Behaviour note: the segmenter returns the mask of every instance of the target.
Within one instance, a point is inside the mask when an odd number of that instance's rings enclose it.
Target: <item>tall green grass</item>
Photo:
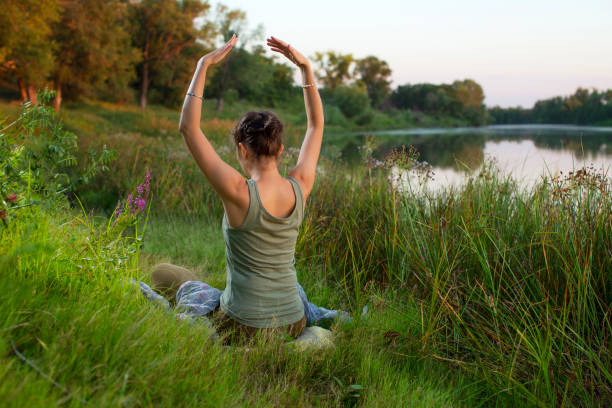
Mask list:
[[[119,152],[111,171],[76,191],[88,209],[110,214],[118,201],[140,181],[146,170],[152,173],[151,221],[138,252],[124,240],[103,235],[105,219],[75,214],[71,210],[23,209],[0,237],[3,258],[0,264],[0,326],[3,333],[0,394],[13,406],[42,406],[60,402],[76,405],[79,397],[101,406],[161,406],[194,403],[269,406],[403,406],[608,406],[612,404],[610,299],[612,295],[612,189],[609,176],[587,168],[562,177],[549,177],[526,189],[488,164],[463,186],[433,194],[417,186],[403,191],[390,177],[391,167],[417,172],[415,157],[398,153],[380,168],[366,156],[364,166],[349,166],[322,158],[317,183],[309,200],[296,252],[298,278],[316,304],[345,308],[358,315],[363,305],[371,307],[368,317],[351,326],[337,327],[337,348],[317,355],[293,355],[261,344],[253,354],[222,350],[207,343],[205,329],[181,323],[150,307],[125,283],[126,276],[147,280],[151,265],[164,260],[191,267],[205,280],[222,288],[224,281],[223,247],[219,227],[222,210],[220,202],[187,153],[177,130],[171,130],[175,117],[144,117],[137,111],[88,105],[66,121],[79,137],[80,151],[105,143]],[[232,121],[204,121],[202,127],[226,161],[236,165],[234,152],[228,140]],[[66,396],[19,361],[11,351],[11,341],[45,372],[74,393]],[[289,148],[281,164],[282,171],[289,169],[296,153]],[[299,131],[290,128],[286,144],[296,148]],[[351,383],[366,387],[359,398],[352,397]]]
[[[336,327],[335,347],[322,351],[297,353],[278,343],[257,344],[249,351],[225,348],[209,341],[206,326],[181,321],[146,302],[135,287],[128,284],[129,277],[148,280],[148,262],[136,262],[136,253],[109,235],[105,219],[76,214],[64,208],[49,210],[30,208],[20,212],[0,234],[0,246],[3,254],[0,265],[0,328],[2,335],[0,345],[0,395],[5,407],[82,406],[86,400],[90,406],[255,406],[259,407],[298,406],[455,406],[476,401],[482,392],[467,376],[433,361],[404,360],[385,344],[383,333],[391,328],[416,333],[418,328],[414,323],[387,311],[376,312],[376,319],[356,324]],[[159,244],[168,239],[167,224],[153,222],[143,250],[153,257]],[[213,246],[210,253],[194,254],[188,259],[169,251],[171,261],[194,265],[206,259],[222,256],[222,249]],[[176,221],[178,233],[191,232],[194,239],[205,245],[209,230],[193,228],[191,223]],[[203,280],[220,275],[219,271],[206,268],[199,272]],[[115,261],[122,254],[128,254],[128,263]],[[314,300],[320,300],[321,291],[313,289]],[[17,357],[19,351],[36,370]],[[358,396],[350,385],[361,387]],[[53,386],[52,381],[68,391]],[[311,275],[309,283],[318,280]]]
[[[379,170],[327,168],[310,201],[298,251],[310,261],[322,262],[327,279],[340,281],[357,304],[369,285],[375,285],[404,294],[404,302],[417,298],[419,306],[421,354],[462,368],[480,377],[492,387],[534,406],[606,406],[612,404],[612,364],[610,353],[612,282],[612,198],[610,178],[587,167],[564,177],[547,177],[532,188],[521,187],[509,177],[502,177],[490,163],[460,188],[433,193],[417,188],[400,193],[385,170]],[[395,306],[402,311],[402,300]]]

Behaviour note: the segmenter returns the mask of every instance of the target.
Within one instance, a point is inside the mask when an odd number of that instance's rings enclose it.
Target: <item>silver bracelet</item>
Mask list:
[[[203,101],[203,96],[199,96],[193,93],[187,92],[186,95],[191,96],[193,96],[199,98]]]
[[[316,83],[312,83],[310,84],[304,84],[303,83],[302,88],[312,87],[316,86]]]

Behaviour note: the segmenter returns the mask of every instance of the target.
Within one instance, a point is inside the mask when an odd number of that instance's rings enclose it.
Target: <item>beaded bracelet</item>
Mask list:
[[[310,83],[312,84],[306,84],[302,85],[302,88],[313,87],[317,85],[314,83]]]
[[[203,96],[199,96],[193,93],[187,92],[186,95],[191,96],[193,96],[199,98],[203,101]]]

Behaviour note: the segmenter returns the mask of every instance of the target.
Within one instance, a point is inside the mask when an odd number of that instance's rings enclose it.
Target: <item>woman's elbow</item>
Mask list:
[[[180,121],[179,124],[179,132],[185,137],[187,137],[190,133],[191,135],[191,126],[190,126],[186,123],[182,121]]]

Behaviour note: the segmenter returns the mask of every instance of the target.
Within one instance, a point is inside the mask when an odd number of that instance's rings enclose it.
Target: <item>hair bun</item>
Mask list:
[[[245,114],[238,123],[233,133],[235,144],[243,143],[253,151],[258,156],[269,156],[276,155],[282,144],[282,137],[283,125],[276,115],[268,111],[252,111]]]

